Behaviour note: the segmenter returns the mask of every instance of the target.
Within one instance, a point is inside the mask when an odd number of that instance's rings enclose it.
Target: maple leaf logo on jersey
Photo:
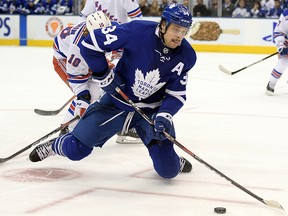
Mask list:
[[[144,99],[148,97],[159,90],[164,84],[165,86],[165,82],[158,83],[160,79],[160,73],[158,68],[154,70],[148,72],[145,77],[141,70],[137,69],[136,68],[135,75],[135,82],[132,87],[133,92],[135,96],[139,97],[139,100]]]

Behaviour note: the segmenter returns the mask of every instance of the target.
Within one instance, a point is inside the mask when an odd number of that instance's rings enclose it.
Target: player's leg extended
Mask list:
[[[288,67],[288,56],[286,55],[284,56],[280,56],[277,62],[270,75],[269,82],[266,87],[267,91],[266,94],[268,95],[272,95],[274,92],[275,87],[278,81],[287,67]]]
[[[72,160],[80,160],[88,156],[92,151],[93,147],[102,147],[108,139],[109,139],[118,132],[121,128],[123,124],[126,117],[127,113],[123,112],[120,110],[110,106],[102,106],[98,103],[94,103],[89,107],[72,132],[60,136],[55,139],[39,145],[31,152],[29,157],[32,162],[40,161],[48,157],[56,154],[67,157]]]

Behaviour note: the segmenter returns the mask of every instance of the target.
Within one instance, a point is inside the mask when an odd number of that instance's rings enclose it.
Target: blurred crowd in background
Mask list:
[[[280,14],[285,10],[288,9],[288,0],[183,0],[179,1],[174,1],[180,3],[181,3],[190,8],[191,11],[194,17],[226,17],[249,18],[279,18]],[[159,16],[166,5],[172,1],[170,0],[138,0],[141,9],[144,16]]]
[[[139,6],[141,8],[143,16],[160,16],[165,6],[172,1],[183,4],[189,8],[194,16],[201,17],[226,17],[249,18],[278,18],[283,11],[288,9],[288,0],[177,0],[138,0]],[[85,4],[85,0],[12,0],[0,0],[0,14],[20,14],[24,15],[31,14],[60,15],[78,15]]]
[[[30,14],[35,14],[56,15],[73,15],[73,9],[74,5],[73,0],[0,0],[0,14],[21,14],[25,15]]]

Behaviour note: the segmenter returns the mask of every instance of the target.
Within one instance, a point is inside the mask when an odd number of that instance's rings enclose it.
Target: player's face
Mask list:
[[[171,23],[168,28],[164,36],[165,45],[172,49],[176,48],[176,47],[181,45],[181,42],[186,35],[188,31],[188,29],[184,27],[177,25],[173,23]]]

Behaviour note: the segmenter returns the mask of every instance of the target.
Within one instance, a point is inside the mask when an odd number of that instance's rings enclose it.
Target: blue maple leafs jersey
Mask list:
[[[144,20],[137,20],[117,26],[113,26],[101,29],[94,30],[90,35],[85,38],[80,47],[81,54],[94,74],[106,72],[108,68],[104,53],[123,48],[123,56],[119,61],[115,69],[115,73],[119,74],[125,84],[125,92],[128,96],[138,107],[145,108],[155,108],[160,107],[158,112],[167,112],[173,115],[182,107],[186,99],[186,86],[188,78],[188,72],[193,67],[196,62],[196,53],[186,39],[183,39],[182,44],[175,49],[171,49],[165,46],[159,36],[159,30],[158,23]]]

